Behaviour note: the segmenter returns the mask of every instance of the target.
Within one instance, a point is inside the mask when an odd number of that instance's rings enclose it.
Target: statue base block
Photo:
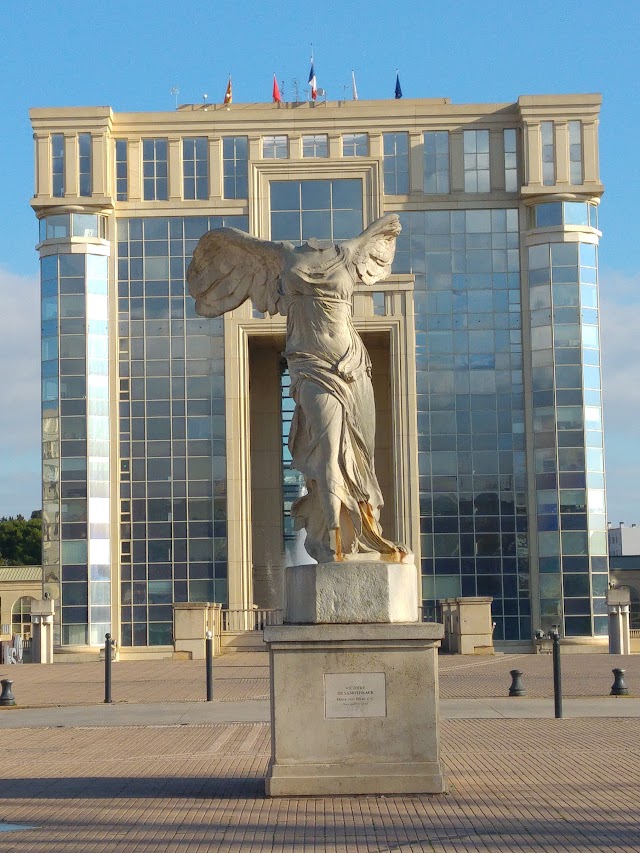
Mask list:
[[[270,652],[272,755],[265,786],[267,796],[315,796],[441,793],[447,790],[444,769],[439,759],[438,722],[437,650],[444,630],[440,624],[288,625],[264,628],[264,636]]]
[[[382,561],[362,561],[353,560],[346,562],[336,562],[286,567],[286,595],[284,621],[288,624],[318,624],[397,623],[415,622],[419,619],[418,600],[419,581],[417,568],[413,562],[389,563]]]

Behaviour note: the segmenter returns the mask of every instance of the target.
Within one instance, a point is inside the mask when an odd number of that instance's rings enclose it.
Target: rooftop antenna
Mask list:
[[[178,105],[178,96],[180,91],[178,87],[177,86],[173,86],[170,90],[170,94],[174,96],[175,100],[175,108],[177,111]]]
[[[294,97],[294,101],[296,104],[299,100],[299,91],[298,82],[297,78],[293,80]]]
[[[208,95],[207,93],[203,93],[202,97],[203,99],[203,109],[206,111],[208,109],[207,102]]]

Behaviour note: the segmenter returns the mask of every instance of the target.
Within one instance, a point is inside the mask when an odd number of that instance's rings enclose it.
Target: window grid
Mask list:
[[[582,122],[578,120],[568,122],[569,148],[570,172],[570,183],[573,185],[582,185],[584,180],[583,173],[583,154],[582,131]]]
[[[185,269],[201,235],[213,228],[232,226],[248,231],[247,216],[126,218],[118,221],[118,289],[120,413],[120,519],[122,539],[121,584],[122,643],[127,646],[166,645],[172,643],[172,606],[174,601],[227,601],[226,483],[222,320],[197,317],[192,299],[185,292]]]
[[[289,396],[290,384],[290,375],[285,362],[282,366],[280,377],[281,431],[281,458],[283,477],[283,544],[285,555],[285,565],[295,565],[299,562],[301,553],[306,554],[303,544],[304,534],[295,530],[294,520],[291,515],[291,507],[294,502],[305,493],[305,483],[304,476],[292,467],[292,459],[288,445],[288,441],[295,405],[294,400]]]
[[[128,143],[126,139],[116,139],[115,144],[116,185],[116,197],[117,201],[128,201]]]
[[[204,137],[182,139],[183,157],[183,195],[185,200],[206,200],[209,196],[208,139]]]
[[[423,141],[424,147],[424,192],[432,194],[446,194],[450,192],[449,161],[449,131],[430,131],[424,133]]]
[[[223,137],[223,193],[225,199],[248,199],[248,139],[245,135],[238,137]]]
[[[409,136],[407,132],[400,132],[383,134],[384,172],[384,194],[389,195],[405,195],[409,193]]]
[[[601,635],[607,632],[605,597],[607,586],[607,560],[602,421],[600,385],[597,280],[597,250],[594,245],[583,243],[547,243],[529,249],[529,274],[533,360],[532,368],[535,445],[534,452],[541,581],[540,585],[542,629],[562,622],[566,636]]]
[[[518,211],[514,209],[400,212],[403,230],[398,239],[393,271],[415,274],[417,430],[424,612],[433,610],[438,599],[453,596],[493,595],[492,615],[496,639],[530,639],[531,635],[522,358]]]
[[[30,596],[23,596],[12,605],[11,616],[12,633],[27,636],[31,636],[31,604],[34,599]]]
[[[312,237],[325,240],[341,240],[356,236],[363,230],[363,202],[362,181],[358,179],[338,179],[332,180],[272,181],[270,185],[271,239],[288,241],[298,244]]]
[[[587,226],[598,229],[598,206],[592,203],[582,202],[548,202],[532,206],[531,219],[534,228],[553,227],[559,226],[574,225]]]
[[[515,129],[505,129],[503,132],[504,148],[504,166],[505,188],[506,192],[516,192],[518,188],[517,151],[517,133]]]
[[[490,192],[489,130],[469,130],[463,132],[464,158],[464,191],[470,193],[481,193]]]
[[[541,135],[541,148],[543,185],[547,186],[551,186],[555,185],[556,178],[555,173],[555,138],[554,123],[551,121],[544,121],[540,123]]]
[[[355,133],[353,134],[343,134],[342,139],[342,152],[343,156],[368,156],[369,152],[369,138],[367,133]]]
[[[262,155],[264,159],[288,159],[288,137],[285,135],[279,135],[277,136],[264,136],[262,140]]]
[[[302,154],[303,158],[319,158],[328,157],[328,136],[325,134],[318,134],[316,135],[306,135],[302,137]]]
[[[92,138],[90,133],[79,133],[78,138],[79,195],[83,197],[90,197],[92,194]]]
[[[168,147],[166,139],[159,138],[155,139],[142,139],[143,163],[143,196],[145,201],[168,200],[168,164],[167,153]]]
[[[64,134],[51,134],[51,141],[52,173],[52,195],[55,197],[64,197],[65,193],[65,177]]]

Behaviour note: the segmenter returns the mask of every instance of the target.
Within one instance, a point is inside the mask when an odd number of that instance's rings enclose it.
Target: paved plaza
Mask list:
[[[204,703],[204,669],[201,663],[160,661],[113,664],[113,706],[103,706],[103,666],[97,663],[2,668],[2,677],[12,677],[19,708],[0,710],[2,746],[0,852],[59,851],[316,851],[542,851],[640,851],[640,697],[640,656],[563,655],[566,719],[553,720],[551,656],[513,655],[479,658],[441,656],[442,755],[448,771],[450,792],[441,796],[264,799],[263,780],[270,752],[267,656],[260,652],[228,655],[215,662],[215,702]],[[609,698],[613,666],[625,667],[631,698]],[[508,699],[509,669],[523,670],[526,698]]]

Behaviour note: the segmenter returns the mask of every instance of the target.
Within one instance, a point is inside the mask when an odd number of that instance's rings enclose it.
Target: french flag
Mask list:
[[[312,56],[309,76],[308,83],[311,88],[311,97],[314,102],[317,98],[317,84],[314,66],[313,56]]]

